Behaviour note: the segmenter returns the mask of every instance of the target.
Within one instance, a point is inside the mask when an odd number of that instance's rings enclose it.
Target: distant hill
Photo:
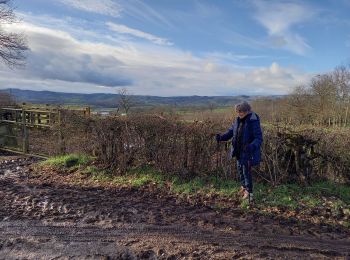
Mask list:
[[[1,91],[10,93],[15,97],[17,102],[22,102],[38,104],[50,104],[73,105],[83,105],[101,108],[107,108],[116,107],[119,98],[119,94],[106,94],[102,93],[90,94],[68,93],[45,91],[38,91],[14,89],[6,89]],[[135,107],[174,106],[185,107],[193,106],[197,107],[202,106],[207,106],[211,103],[217,106],[230,106],[242,100],[246,100],[250,101],[259,97],[255,96],[188,96],[168,97],[148,96],[134,95],[132,99],[133,105]]]

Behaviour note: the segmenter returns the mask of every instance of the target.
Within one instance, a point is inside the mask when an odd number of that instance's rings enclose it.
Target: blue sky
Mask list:
[[[20,23],[3,26],[5,30],[23,32],[27,37],[30,49],[28,53],[27,66],[23,69],[11,70],[0,64],[0,88],[16,87],[15,88],[85,93],[101,92],[115,93],[121,88],[127,88],[132,94],[171,96],[198,95],[257,95],[288,94],[296,85],[307,84],[312,76],[330,71],[339,65],[349,63],[350,37],[350,0],[287,1],[235,0],[206,1],[201,0],[40,0],[14,0],[17,16],[21,19]]]

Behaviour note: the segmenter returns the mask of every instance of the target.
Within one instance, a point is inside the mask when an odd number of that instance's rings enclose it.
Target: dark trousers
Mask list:
[[[254,192],[253,191],[253,187],[251,170],[251,166],[249,162],[241,164],[237,159],[237,170],[240,178],[241,186],[242,186],[250,193]]]

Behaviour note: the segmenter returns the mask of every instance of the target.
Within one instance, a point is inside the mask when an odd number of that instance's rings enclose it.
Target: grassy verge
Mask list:
[[[89,166],[82,171],[81,174],[89,176],[92,180],[99,182],[106,182],[124,185],[126,184],[134,187],[138,187],[150,184],[156,185],[160,188],[169,187],[171,192],[178,194],[195,194],[202,193],[204,194],[213,193],[230,196],[238,191],[240,186],[236,181],[230,180],[225,180],[214,177],[198,177],[187,179],[180,178],[179,176],[169,175],[163,174],[150,167],[139,168],[129,171],[126,175],[120,176],[116,176],[107,170],[101,170],[93,166]]]
[[[350,228],[350,187],[345,185],[336,184],[328,182],[318,182],[306,187],[302,187],[296,184],[285,184],[274,187],[267,184],[255,183],[254,190],[255,209],[264,212],[280,214],[285,214],[298,217],[303,215],[307,218],[312,217],[335,221],[342,225]],[[185,179],[178,176],[164,174],[149,167],[134,169],[122,176],[115,175],[110,171],[106,169],[102,170],[91,164],[92,158],[87,156],[79,155],[69,155],[52,158],[42,163],[42,165],[58,167],[75,168],[81,177],[97,183],[103,184],[124,185],[135,187],[147,186],[151,184],[155,185],[161,189],[164,188],[177,195],[215,195],[220,198],[231,198],[240,199],[236,195],[241,185],[237,181],[224,179],[214,176],[189,178]],[[247,204],[241,203],[241,208],[246,208]]]
[[[68,154],[70,155],[65,155],[53,157],[46,160],[40,163],[40,166],[50,166],[56,168],[77,168],[80,166],[84,166],[88,164],[93,161],[93,158],[87,155],[79,154]]]

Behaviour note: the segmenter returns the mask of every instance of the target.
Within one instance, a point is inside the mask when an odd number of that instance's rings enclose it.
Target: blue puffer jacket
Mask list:
[[[247,115],[246,122],[243,129],[243,135],[242,139],[243,147],[243,151],[241,151],[239,160],[241,164],[246,163],[250,161],[251,165],[258,165],[261,160],[261,145],[263,140],[262,135],[262,131],[261,129],[259,116],[256,113],[252,112]],[[220,141],[227,141],[232,138],[232,157],[236,156],[237,146],[237,137],[236,139],[237,131],[240,123],[240,119],[238,116],[232,125],[232,126],[228,129],[226,133],[220,136]]]

